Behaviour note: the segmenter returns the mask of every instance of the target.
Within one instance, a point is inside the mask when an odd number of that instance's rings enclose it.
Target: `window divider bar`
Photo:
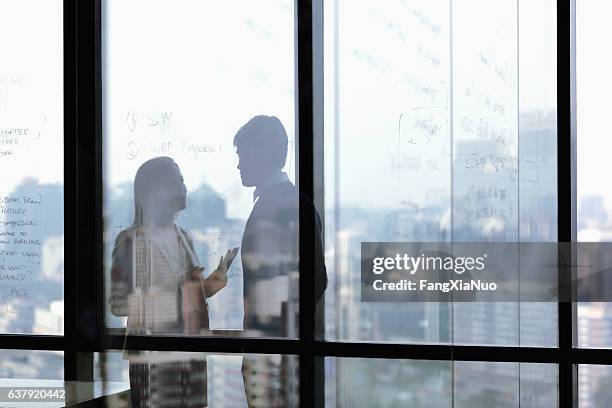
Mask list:
[[[575,69],[576,65],[575,42],[575,0],[557,0],[557,154],[558,242],[576,242],[576,84]],[[576,316],[576,302],[558,302],[558,346],[560,355],[575,354],[577,317]],[[559,408],[576,407],[578,402],[577,369],[573,361],[566,361],[559,364]],[[574,282],[574,267],[563,273],[559,270],[559,284],[566,282]],[[564,261],[572,265],[576,255],[572,253],[572,259]]]
[[[93,354],[81,352],[97,348],[103,327],[103,286],[102,271],[103,265],[101,191],[101,138],[99,118],[100,100],[99,86],[100,54],[100,0],[64,0],[70,20],[65,22],[73,34],[66,39],[68,47],[65,59],[65,88],[69,94],[70,103],[65,105],[65,115],[67,119],[65,176],[68,189],[65,199],[65,212],[67,221],[66,264],[64,281],[65,291],[65,380],[93,381]]]
[[[308,210],[300,206],[299,217],[299,345],[299,360],[300,406],[313,407],[323,405],[322,394],[316,394],[319,387],[315,385],[316,381],[324,381],[323,372],[315,372],[315,367],[322,367],[322,364],[315,364],[316,357],[313,353],[316,326],[315,309],[315,253],[313,241],[315,237],[315,229],[313,217]],[[298,101],[297,105],[298,121],[298,167],[297,178],[299,194],[314,205],[314,147],[313,64],[313,7],[312,0],[296,0],[297,46],[297,73]]]
[[[94,283],[92,288],[95,292],[94,303],[95,327],[95,343],[103,337],[105,328],[105,302],[104,265],[104,223],[103,194],[104,190],[103,183],[103,145],[102,134],[103,130],[102,109],[103,105],[102,92],[102,0],[93,0],[95,9],[95,51],[94,72],[95,87],[94,91],[95,99],[95,141],[94,173],[95,171],[94,198],[95,224],[94,231],[95,239],[99,244],[93,249],[96,262],[93,279]]]
[[[99,347],[86,348],[85,346],[70,350],[76,352],[104,352],[108,350],[134,350],[175,351],[229,354],[270,354],[310,356],[314,360],[325,357],[356,358],[456,361],[507,362],[557,364],[587,364],[612,365],[612,349],[576,348],[567,351],[556,348],[474,345],[428,344],[416,344],[313,341],[309,350],[302,349],[304,343],[301,339],[226,337],[219,336],[203,337],[147,336],[130,336],[126,344],[124,334],[105,335]],[[61,350],[71,346],[62,336],[52,336],[9,334],[0,335],[0,349]]]
[[[74,216],[77,205],[76,173],[77,175],[76,146],[77,123],[76,114],[77,107],[76,84],[76,0],[63,0],[63,101],[64,153],[64,337],[59,341],[55,338],[48,338],[25,336],[20,336],[18,340],[10,336],[3,335],[0,339],[3,348],[26,347],[31,344],[31,349],[38,349],[42,347],[54,350],[60,349],[64,351],[64,376],[66,380],[76,379],[77,363],[77,354],[73,349],[76,342],[77,319],[75,306],[77,302],[76,275],[76,234],[77,224]]]
[[[69,358],[68,353],[72,350],[69,344],[70,339],[66,336],[56,335],[44,335],[22,334],[0,334],[0,350],[32,350],[43,351],[47,350],[52,351],[65,351],[64,360]]]

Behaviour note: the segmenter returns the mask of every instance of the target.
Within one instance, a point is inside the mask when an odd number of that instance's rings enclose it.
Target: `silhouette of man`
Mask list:
[[[299,212],[305,210],[308,217],[315,225],[316,237],[313,241],[316,261],[316,302],[321,298],[327,283],[321,239],[321,221],[312,203],[302,195],[282,170],[286,163],[288,140],[286,131],[279,119],[273,116],[255,116],[241,127],[234,137],[234,143],[239,160],[238,167],[244,187],[255,187],[253,197],[254,205],[245,227],[241,247],[241,255],[243,270],[245,317],[243,329],[257,335],[297,337],[298,316],[299,260]],[[243,366],[249,406],[286,406],[286,396],[279,395],[279,390],[266,391],[263,396],[258,396],[256,403],[250,394],[249,358],[245,357]],[[287,364],[283,362],[282,372],[287,372]],[[263,375],[262,370],[258,367],[258,375]],[[302,275],[313,271],[301,271]],[[297,373],[285,373],[291,376]]]

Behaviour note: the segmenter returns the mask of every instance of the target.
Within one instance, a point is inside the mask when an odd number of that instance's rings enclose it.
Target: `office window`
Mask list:
[[[369,302],[361,300],[360,245],[364,242],[525,243],[567,240],[577,214],[579,241],[607,241],[609,236],[605,149],[604,101],[608,63],[597,43],[605,33],[605,6],[578,2],[578,172],[567,171],[574,147],[572,46],[574,2],[495,0],[290,1],[284,0],[209,2],[124,0],[79,1],[25,0],[4,5],[0,17],[0,170],[0,386],[64,385],[67,405],[105,395],[108,406],[165,402],[172,406],[284,406],[563,407],[578,399],[580,408],[609,406],[610,314],[608,303],[504,302]],[[267,194],[280,184],[288,188],[276,206],[266,207]],[[257,171],[264,156],[274,162],[274,177]],[[577,175],[578,213],[571,205]],[[66,253],[64,257],[64,201],[67,207]]]
[[[105,268],[107,323],[108,327],[123,327],[129,303],[147,302],[132,289],[141,287],[162,288],[179,269],[204,267],[204,276],[211,277],[228,250],[242,246],[227,272],[228,286],[204,299],[187,299],[191,296],[202,297],[196,292],[189,294],[187,288],[162,290],[156,301],[139,308],[149,320],[175,309],[177,302],[195,302],[206,307],[209,321],[189,330],[189,334],[206,334],[212,330],[253,335],[296,336],[297,290],[297,206],[288,214],[272,215],[271,232],[258,240],[242,241],[247,219],[258,197],[246,178],[249,169],[237,170],[239,145],[235,136],[243,129],[245,154],[259,155],[255,140],[262,131],[255,116],[265,115],[263,127],[270,125],[285,135],[284,152],[280,141],[269,149],[280,149],[287,179],[295,183],[296,137],[295,127],[294,2],[273,0],[262,2],[242,1],[209,3],[106,0],[102,2],[102,43],[104,176]],[[163,192],[169,177],[175,179],[183,203],[176,209],[178,233],[153,232],[151,219],[165,211],[164,204],[151,205],[154,193]],[[248,259],[244,254],[280,230],[284,234],[282,254],[265,253],[265,248]],[[169,327],[181,319],[201,319],[205,316],[177,316],[165,316],[167,329],[149,330],[158,334],[187,334],[185,330]],[[125,282],[118,282],[119,271],[130,263],[147,277],[126,276]],[[261,278],[244,284],[243,264],[262,270]],[[177,234],[186,251],[175,254]],[[158,157],[171,157],[171,164],[159,162]],[[279,260],[287,254],[289,261]]]
[[[333,407],[374,406],[402,406],[436,408],[464,407],[475,408],[528,406],[533,407],[557,407],[557,366],[550,364],[536,364],[402,360],[351,358],[326,358],[326,406]]]
[[[612,67],[612,57],[598,48],[597,44],[609,29],[603,17],[612,7],[605,3],[582,2],[576,4],[576,39],[577,147],[577,239],[584,242],[611,241],[612,235],[611,213],[612,205],[612,189],[606,181],[606,175],[610,168],[608,156],[609,144],[607,133],[605,98],[612,89],[612,82],[607,74]],[[577,305],[578,325],[578,345],[582,347],[611,347],[612,317],[612,305],[607,302],[582,302]],[[605,285],[606,291],[611,287],[609,282],[604,281],[599,285]],[[586,370],[584,376],[590,375],[594,370]]]
[[[556,2],[498,1],[465,1],[459,2],[410,0],[385,3],[362,1],[325,2],[325,167],[326,258],[330,279],[326,300],[326,339],[335,340],[556,346],[557,304],[506,303],[365,303],[360,301],[360,243],[364,241],[503,242],[555,241],[557,237],[556,185]]]
[[[578,241],[609,241],[611,236],[610,213],[612,202],[612,190],[603,179],[609,170],[608,151],[607,124],[605,117],[607,110],[602,102],[609,91],[612,91],[612,83],[606,74],[612,69],[612,57],[607,53],[602,53],[597,45],[601,38],[606,35],[605,14],[612,10],[612,6],[605,3],[577,2],[576,9],[576,34],[577,38],[576,55],[577,117],[577,163]]]
[[[339,358],[329,357],[325,359],[326,383],[326,407],[383,406],[399,406],[444,408],[451,407],[452,393],[451,363],[446,361],[398,360],[355,358]]]
[[[612,383],[612,371],[609,366],[595,365],[580,365],[578,369],[579,378],[578,376],[579,404],[579,408],[592,408],[608,406],[612,403],[612,395],[610,387]]]
[[[454,362],[454,384],[455,402],[454,407],[468,408],[503,407],[558,407],[558,367],[553,364],[538,364],[485,362]]]
[[[0,333],[47,334],[63,334],[64,299],[63,284],[64,271],[63,172],[63,31],[62,1],[26,0],[15,2],[5,2],[0,13],[0,35],[3,39],[0,45],[0,167]]]
[[[152,380],[144,385],[143,394],[157,395],[157,404],[172,404],[171,400],[177,396],[172,394],[176,386],[192,391],[191,396],[200,399],[212,407],[220,406],[230,408],[247,407],[247,394],[252,405],[265,407],[270,406],[295,407],[299,406],[299,362],[296,356],[252,354],[221,354],[178,352],[140,352],[138,358],[146,363],[150,378],[163,375],[163,381],[156,382]],[[129,366],[122,351],[108,351],[95,354],[95,379],[106,381],[119,385],[130,386],[130,375],[135,376],[135,369]],[[183,374],[188,374],[188,384],[181,384],[181,371],[172,368],[181,364],[189,368],[182,370]],[[243,377],[243,367],[250,375]]]
[[[24,350],[0,350],[0,387],[12,385],[25,386],[23,380],[31,379],[42,380],[58,383],[64,379],[64,352],[52,351]]]

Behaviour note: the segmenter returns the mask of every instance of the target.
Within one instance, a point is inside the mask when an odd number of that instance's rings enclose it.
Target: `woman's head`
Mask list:
[[[140,225],[147,222],[163,223],[173,221],[176,213],[186,208],[186,190],[180,170],[176,163],[169,157],[158,157],[149,160],[142,164],[137,171],[134,182],[134,197],[135,215],[134,224]]]

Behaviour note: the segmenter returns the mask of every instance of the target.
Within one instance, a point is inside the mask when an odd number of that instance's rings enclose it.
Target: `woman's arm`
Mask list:
[[[132,273],[132,257],[131,244],[132,240],[128,238],[129,237],[125,230],[117,236],[112,256],[111,277],[111,293],[110,300],[111,312],[117,316],[128,316],[128,306],[127,308],[128,297],[131,291]]]
[[[203,291],[206,297],[209,298],[213,296],[227,285],[228,280],[227,273],[238,252],[239,247],[237,247],[227,251],[226,255],[221,257],[218,267],[207,278],[203,279]]]

